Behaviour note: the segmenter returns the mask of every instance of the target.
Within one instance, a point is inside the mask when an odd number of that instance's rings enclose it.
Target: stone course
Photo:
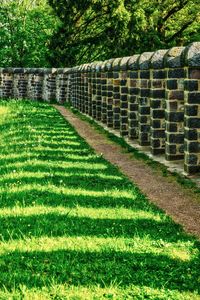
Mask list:
[[[167,161],[183,161],[185,172],[189,174],[195,174],[200,172],[200,43],[196,42],[186,47],[176,47],[166,50],[160,50],[153,52],[145,52],[140,55],[135,55],[128,57],[110,59],[103,62],[96,62],[70,68],[59,69],[29,68],[0,68],[0,98],[5,99],[13,98],[18,99],[44,100],[48,102],[55,101],[62,104],[69,102],[77,109],[118,132],[122,136],[139,145],[150,149],[153,156],[164,155]]]

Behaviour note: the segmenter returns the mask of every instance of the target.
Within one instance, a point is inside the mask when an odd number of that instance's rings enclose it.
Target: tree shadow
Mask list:
[[[47,236],[51,237],[74,236],[106,237],[115,237],[132,238],[137,237],[141,238],[148,237],[153,240],[161,240],[169,242],[185,241],[189,240],[188,236],[184,234],[180,226],[174,224],[169,220],[157,221],[152,218],[151,219],[147,218],[125,219],[122,218],[118,219],[100,218],[102,219],[97,218],[70,216],[70,208],[68,212],[62,215],[57,213],[53,213],[24,216],[23,215],[17,216],[4,216],[0,217],[0,235],[4,241],[29,237],[38,237]]]
[[[131,197],[115,197],[111,195],[104,196],[98,195],[98,197],[94,195],[84,194],[77,195],[73,195],[73,191],[69,194],[65,194],[61,191],[57,193],[50,191],[49,192],[48,188],[44,191],[36,190],[32,189],[30,190],[11,192],[13,191],[5,191],[1,192],[0,197],[0,208],[7,207],[13,207],[17,204],[22,206],[25,205],[29,206],[33,204],[42,205],[49,205],[55,207],[55,206],[74,207],[78,206],[96,208],[117,208],[121,207],[126,208],[144,210],[148,211],[154,209],[155,213],[161,210],[155,209],[153,205],[149,204],[143,195],[139,196],[134,199]]]
[[[100,171],[92,172],[85,171],[84,174],[83,170],[76,173],[76,169],[72,174],[72,172],[64,173],[64,172],[58,175],[45,172],[42,173],[42,169],[41,172],[41,176],[36,176],[37,174],[39,175],[40,173],[31,172],[28,177],[25,173],[18,176],[14,177],[11,171],[10,178],[0,179],[0,183],[2,186],[11,185],[17,184],[17,181],[21,185],[32,184],[36,185],[37,184],[41,184],[41,178],[44,185],[47,184],[55,185],[60,187],[61,186],[71,188],[79,188],[81,183],[81,188],[86,189],[90,188],[90,190],[98,191],[102,191],[102,184],[104,187],[104,189],[114,189],[112,188],[120,186],[120,181],[122,184],[123,178],[119,178],[114,180],[108,177],[102,178],[99,176],[101,175]],[[115,180],[116,184],[113,186]]]
[[[46,252],[42,251],[24,252],[15,251],[8,254],[0,256],[1,267],[0,278],[1,285],[5,285],[8,289],[13,287],[13,281],[18,288],[22,284],[29,288],[48,286],[53,280],[60,284],[66,283],[71,285],[80,286],[88,286],[91,284],[103,287],[111,285],[114,283],[122,287],[133,285],[146,286],[158,289],[163,289],[176,290],[181,292],[185,291],[196,292],[200,293],[200,287],[198,283],[200,264],[199,258],[189,261],[182,261],[177,259],[173,259],[165,255],[158,255],[150,253],[133,253],[117,251],[105,251],[97,252],[65,250],[56,250],[58,251]]]
[[[34,165],[27,161],[24,165],[20,163],[20,166],[11,163],[9,166],[9,164],[3,167],[1,167],[1,173],[4,174],[11,172],[14,170],[15,172],[19,171],[23,171],[28,172],[28,171],[37,172],[47,172],[51,173],[58,172],[64,172],[68,173],[85,171],[86,172],[101,172],[107,169],[107,166],[101,165],[101,168],[98,169],[98,165],[97,163],[95,168],[93,163],[90,168],[89,164],[83,163],[77,166],[75,166],[75,162],[74,162],[68,166],[63,166],[61,161],[60,163],[60,167],[58,164],[58,166],[50,164],[48,166],[47,162],[45,166],[45,162],[44,160],[44,164],[36,163]],[[73,163],[74,163],[74,167],[73,168]]]
[[[81,154],[77,153],[77,154],[72,151],[69,153],[63,154],[62,150],[57,151],[56,149],[52,155],[50,151],[48,155],[48,150],[46,155],[45,151],[41,151],[36,154],[35,155],[35,151],[31,151],[30,155],[27,155],[27,153],[20,155],[22,156],[16,157],[8,156],[4,158],[5,157],[1,158],[0,156],[0,162],[1,166],[6,165],[10,166],[9,165],[9,163],[27,162],[27,159],[34,162],[36,160],[50,161],[57,162],[62,161],[66,162],[93,163],[100,163],[98,162],[104,163],[100,157],[94,156],[92,157],[90,153],[85,153],[83,150]],[[74,158],[73,156],[74,153]]]

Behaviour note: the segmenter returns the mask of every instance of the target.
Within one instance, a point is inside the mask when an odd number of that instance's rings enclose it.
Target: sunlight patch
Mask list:
[[[47,286],[43,286],[41,289],[37,288],[29,288],[25,285],[20,285],[17,289],[16,287],[12,290],[0,289],[0,299],[15,299],[38,300],[63,299],[68,300],[82,300],[93,300],[97,299],[101,300],[105,299],[120,300],[128,299],[127,300],[136,299],[140,300],[145,299],[158,299],[167,300],[171,299],[184,300],[199,300],[200,298],[197,292],[190,292],[184,291],[180,292],[176,290],[170,290],[164,287],[159,289],[141,285],[126,285],[125,287],[121,287],[119,283],[114,280],[108,285],[103,284],[103,287],[98,284],[96,285],[90,285],[89,287],[80,285],[76,286],[71,284],[60,284],[56,282],[56,278]]]
[[[90,178],[101,178],[99,179],[122,181],[123,177],[113,175],[109,175],[102,173],[93,173],[95,174],[82,172],[78,173],[72,172],[65,173],[59,172],[55,172],[49,173],[51,172],[28,171],[30,172],[23,171],[19,171],[17,172],[12,172],[5,174],[0,177],[0,182],[4,183],[6,181],[12,180],[14,179],[19,181],[20,180],[24,181],[23,180],[27,178],[32,179],[46,179],[50,180],[53,178],[58,177],[62,178],[60,181],[60,183],[64,184],[64,180],[68,178],[77,178],[77,179],[81,177]],[[14,183],[19,183],[21,184],[23,182],[16,182]]]
[[[83,189],[79,188],[73,189],[74,188],[58,187],[57,186],[50,184],[46,184],[45,186],[37,184],[26,184],[28,185],[20,186],[13,186],[11,191],[7,194],[11,193],[10,194],[22,192],[32,192],[36,191],[41,192],[49,192],[57,194],[62,194],[66,196],[83,196],[96,197],[100,198],[105,197],[118,198],[118,199],[122,198],[135,200],[137,196],[135,195],[133,191],[128,191],[115,189],[109,190],[96,191]],[[4,192],[4,190],[2,187],[1,191]]]
[[[0,119],[2,116],[3,114],[3,116],[7,114],[10,110],[9,108],[4,106],[0,106]]]
[[[8,154],[0,154],[0,160],[4,161],[9,160],[25,158],[27,159],[28,156],[29,159],[37,159],[37,161],[39,156],[40,160],[42,156],[43,157],[47,158],[47,157],[44,150],[44,153],[37,153],[35,154],[31,152],[12,153]],[[80,153],[81,154],[72,154],[70,151],[69,155],[66,151],[66,153],[62,153],[62,155],[63,159],[78,160],[81,162],[82,161],[88,161],[96,159],[97,159],[101,156],[96,155],[88,154],[90,155],[85,156]],[[57,158],[61,158],[61,153],[60,155],[56,153],[55,154],[51,154],[51,159],[52,157]]]
[[[61,177],[63,181],[64,179],[77,177],[77,180],[79,177],[94,178],[98,178],[107,180],[111,180],[122,181],[123,177],[113,175],[109,175],[102,173],[93,173],[95,174],[83,172],[78,173],[74,172],[64,172],[66,173],[60,172],[52,172],[27,171],[19,171],[17,172],[12,172],[5,174],[0,177],[0,182],[4,182],[7,180],[15,179],[18,180],[22,180],[27,178],[31,179],[47,179],[52,180],[50,179],[57,177]],[[61,183],[64,181],[60,182]]]
[[[14,168],[14,170],[27,167],[31,167],[35,166],[39,168],[42,167],[48,167],[53,169],[54,167],[56,168],[60,167],[62,169],[75,169],[94,170],[103,170],[107,169],[107,165],[102,163],[97,163],[77,162],[71,162],[61,161],[55,160],[57,161],[46,160],[48,161],[41,160],[36,158],[35,160],[31,160],[23,162],[19,162],[6,164],[6,168]]]
[[[3,123],[7,115],[9,114],[10,110],[8,107],[4,106],[0,106],[0,124]]]
[[[148,212],[141,210],[134,210],[121,207],[113,208],[90,208],[78,206],[74,208],[70,208],[62,206],[52,207],[53,206],[34,205],[34,202],[32,206],[25,207],[21,206],[17,206],[10,208],[6,208],[0,209],[0,217],[7,217],[11,216],[15,217],[19,216],[24,217],[31,216],[35,215],[36,216],[48,214],[65,215],[71,217],[87,218],[94,219],[109,219],[118,220],[122,219],[129,220],[138,219],[153,220],[159,222],[164,220],[160,216],[152,212]]]
[[[152,254],[156,256],[163,255],[176,259],[187,261],[191,259],[194,255],[198,255],[197,251],[195,252],[191,252],[188,250],[191,245],[175,243],[168,243],[168,247],[161,248],[155,245],[151,239],[145,238],[134,237],[135,243],[131,238],[117,237],[100,237],[92,236],[94,237],[86,236],[64,237],[52,237],[44,236],[42,237],[30,237],[32,238],[25,237],[22,239],[12,240],[5,242],[4,241],[0,242],[0,255],[5,255],[16,251],[21,252],[23,257],[23,252],[50,252],[62,250],[70,251],[85,252],[121,252],[128,253],[132,254],[134,259],[134,255],[143,254]],[[189,247],[184,252],[183,247]],[[176,250],[176,256],[175,251],[172,255],[173,250]]]

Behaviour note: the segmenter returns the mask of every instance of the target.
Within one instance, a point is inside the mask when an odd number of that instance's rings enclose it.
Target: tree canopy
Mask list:
[[[2,67],[6,66],[29,67],[48,67],[52,66],[57,67],[67,67],[97,60],[103,60],[115,57],[131,55],[145,51],[153,51],[157,49],[162,49],[174,46],[186,45],[191,42],[200,40],[200,15],[199,10],[200,0],[116,0],[114,1],[106,0],[0,0],[1,4],[0,9],[0,64]]]
[[[22,67],[33,67],[50,66],[47,58],[49,50],[48,45],[51,36],[56,29],[58,22],[58,20],[53,13],[52,9],[47,5],[45,0],[1,0],[0,15],[0,63],[1,67],[7,67],[11,66]]]
[[[51,40],[50,47],[50,62],[57,66],[70,66],[96,60],[102,60],[113,57],[131,55],[145,51],[152,51],[161,48],[168,48],[172,46],[184,45],[194,41],[200,40],[200,27],[199,0],[118,0],[113,1],[105,0],[59,0],[49,0],[50,4],[61,21],[60,25]]]

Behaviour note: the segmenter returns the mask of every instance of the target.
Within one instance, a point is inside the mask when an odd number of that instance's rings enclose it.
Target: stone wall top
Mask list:
[[[164,68],[164,58],[168,50],[159,50],[155,52],[154,53],[151,58],[151,67],[154,69],[159,69]]]
[[[145,52],[143,53],[139,56],[138,61],[139,69],[149,69],[151,65],[151,59],[154,53],[155,52]]]
[[[112,65],[114,61],[113,57],[112,59],[107,60],[105,65],[105,69],[106,71],[110,71],[112,69]]]
[[[170,49],[164,49],[158,50],[154,52],[145,52],[141,54],[138,54],[131,56],[114,58],[103,61],[97,61],[90,63],[83,64],[79,66],[75,66],[71,68],[14,68],[10,67],[6,68],[0,68],[0,73],[19,74],[25,74],[23,73],[43,75],[41,74],[59,74],[79,72],[102,71],[104,72],[112,70],[114,71],[133,70],[139,70],[137,69],[146,70],[151,68],[155,69],[168,68],[177,68],[185,66],[194,67],[200,67],[200,42],[194,42],[186,47],[173,47]]]
[[[67,72],[71,69],[69,68],[58,68],[57,70],[57,74],[64,74],[69,73]]]
[[[6,68],[0,68],[0,73],[10,73],[10,74],[14,73],[14,68],[10,68],[12,67],[8,68],[10,67]]]
[[[183,62],[183,64],[187,66],[194,67],[200,66],[200,42],[195,42],[189,45],[190,46],[185,47],[185,49],[182,56]]]
[[[120,63],[122,59],[123,58],[115,58],[112,64],[112,67],[113,71],[119,71],[120,69]]]
[[[138,54],[139,55],[135,55],[131,56],[127,63],[128,67],[128,69],[132,70],[137,69],[138,69],[138,59],[140,55]]]
[[[131,57],[129,56],[127,57],[123,57],[120,62],[120,70],[124,71],[128,69],[128,61],[129,61]]]
[[[165,67],[172,68],[180,67],[183,66],[183,60],[181,58],[182,55],[185,48],[186,47],[174,47],[170,49],[169,49],[165,55],[164,59],[164,63]]]

